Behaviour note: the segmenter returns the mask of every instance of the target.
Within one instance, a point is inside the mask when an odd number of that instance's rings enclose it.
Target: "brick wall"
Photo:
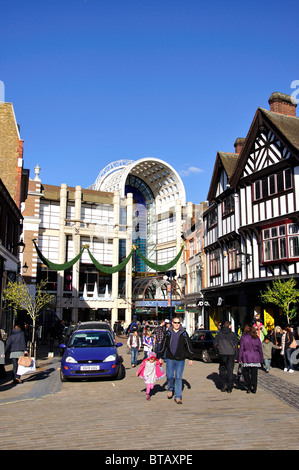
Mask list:
[[[23,142],[20,138],[19,133],[18,126],[16,122],[14,111],[11,103],[0,103],[0,158],[1,178],[11,196],[15,202],[18,208],[20,208],[21,200],[21,186],[23,163]]]

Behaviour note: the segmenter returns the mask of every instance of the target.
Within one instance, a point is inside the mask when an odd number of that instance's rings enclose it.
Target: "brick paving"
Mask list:
[[[0,407],[2,426],[0,450],[21,450],[20,441],[23,448],[35,450],[88,450],[117,451],[128,450],[169,451],[173,453],[180,451],[214,450],[299,450],[299,413],[299,371],[290,374],[273,368],[269,375],[260,370],[258,390],[255,395],[236,388],[231,394],[223,393],[218,389],[218,363],[205,364],[196,360],[191,368],[186,361],[184,376],[183,405],[178,405],[166,398],[166,383],[164,379],[157,382],[151,401],[145,401],[145,388],[143,380],[135,376],[136,370],[130,367],[130,357],[126,353],[126,345],[119,349],[124,359],[125,375],[123,380],[117,381],[105,379],[61,383],[59,377],[59,357],[40,360],[38,372],[30,376],[24,376],[24,383],[13,387],[9,377],[0,381]]]

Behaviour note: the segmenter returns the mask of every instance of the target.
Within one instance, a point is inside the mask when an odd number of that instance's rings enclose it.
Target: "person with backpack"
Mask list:
[[[168,399],[174,398],[175,403],[182,404],[182,381],[185,364],[185,359],[189,358],[189,365],[192,366],[193,362],[193,354],[191,341],[187,332],[182,326],[179,318],[175,316],[172,320],[172,325],[165,334],[159,354],[160,358],[159,359],[162,365],[164,353],[166,350],[166,372],[168,387],[168,393],[167,395]]]

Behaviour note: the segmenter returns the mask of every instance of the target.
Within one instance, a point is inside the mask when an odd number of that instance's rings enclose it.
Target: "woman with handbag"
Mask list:
[[[18,363],[19,358],[23,355],[25,351],[27,351],[24,332],[21,329],[20,325],[16,324],[13,330],[6,343],[5,350],[5,354],[10,348],[10,359],[12,359],[13,365],[13,373],[14,377],[13,382],[16,383],[22,383],[19,375],[17,375]]]
[[[243,366],[243,373],[245,385],[248,393],[256,393],[257,388],[258,376],[258,370],[263,363],[263,355],[262,344],[258,336],[256,329],[252,324],[249,324],[244,327],[243,335],[241,336],[239,352],[239,361]]]
[[[293,373],[294,371],[294,366],[292,362],[292,358],[291,357],[294,350],[296,349],[297,345],[294,335],[290,326],[286,325],[281,329],[283,330],[282,345],[282,350],[281,354],[283,355],[284,363],[284,371],[287,372]]]

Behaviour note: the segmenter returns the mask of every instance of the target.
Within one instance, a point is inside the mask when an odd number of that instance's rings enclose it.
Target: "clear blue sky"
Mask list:
[[[38,163],[41,168],[41,178],[44,183],[59,185],[64,182],[71,186],[80,185],[84,188],[93,183],[101,169],[114,160],[153,157],[165,160],[181,174],[186,188],[187,200],[196,203],[206,199],[217,150],[233,152],[235,139],[246,136],[256,110],[259,106],[269,109],[268,100],[273,91],[292,94],[291,82],[299,79],[298,52],[298,1],[250,1],[144,0],[0,0],[0,80],[5,84],[5,101],[13,103],[24,144],[25,166],[34,178],[34,167]]]

